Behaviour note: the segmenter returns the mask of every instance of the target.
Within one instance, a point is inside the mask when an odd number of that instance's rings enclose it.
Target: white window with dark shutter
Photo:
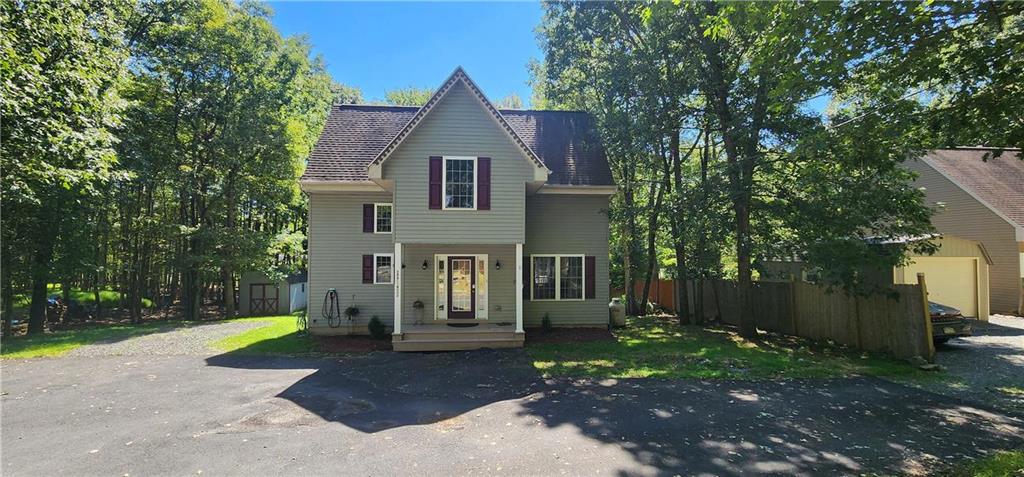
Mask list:
[[[390,203],[374,203],[374,233],[381,234],[388,234],[392,232],[393,205]]]
[[[477,170],[477,157],[462,157],[444,156],[443,185],[442,189],[444,193],[443,209],[448,210],[454,209],[471,210],[476,210],[477,200],[476,176]]]
[[[373,284],[393,284],[393,254],[374,254],[374,271]]]
[[[587,262],[584,255],[531,255],[531,269],[530,282],[531,290],[530,299],[534,301],[557,300],[562,301],[585,300],[587,292],[587,278],[593,275],[586,271]]]

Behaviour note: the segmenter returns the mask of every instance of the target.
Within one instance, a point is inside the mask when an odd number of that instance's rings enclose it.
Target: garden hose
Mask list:
[[[327,320],[329,327],[336,328],[340,326],[342,322],[341,317],[342,313],[340,307],[336,290],[332,288],[327,291],[323,302],[322,313],[323,318]]]

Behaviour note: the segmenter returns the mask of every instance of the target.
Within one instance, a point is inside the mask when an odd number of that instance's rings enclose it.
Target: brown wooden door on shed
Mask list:
[[[257,316],[278,314],[279,301],[278,296],[279,291],[277,285],[272,283],[256,283],[250,285],[250,315]]]

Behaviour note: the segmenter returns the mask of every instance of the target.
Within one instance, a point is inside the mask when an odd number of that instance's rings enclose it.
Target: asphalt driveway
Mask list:
[[[1009,410],[1024,413],[1024,363],[1024,318],[1005,315],[992,315],[988,323],[978,322],[974,327],[973,336],[955,339],[937,347],[936,362],[944,368],[951,378],[942,382],[924,384],[924,388],[935,392],[979,402],[990,403]]]
[[[2,475],[406,475],[632,475],[788,473],[799,474],[927,473],[940,465],[994,450],[1024,447],[1024,419],[992,408],[875,379],[751,382],[679,380],[543,380],[535,374],[521,350],[423,354],[374,353],[349,359],[321,359],[147,354],[11,361],[2,363]]]

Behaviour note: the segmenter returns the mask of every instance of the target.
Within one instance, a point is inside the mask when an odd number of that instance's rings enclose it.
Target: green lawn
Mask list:
[[[81,346],[102,340],[127,338],[181,326],[188,326],[186,322],[170,321],[161,321],[134,325],[101,325],[73,330],[61,331],[32,336],[20,336],[5,338],[0,342],[0,359],[17,359],[43,357],[57,357]]]
[[[1008,451],[998,452],[987,457],[973,461],[956,469],[951,475],[961,476],[984,477],[1005,477],[1020,476],[1024,475],[1024,451]]]
[[[105,308],[113,308],[120,305],[121,293],[111,289],[100,290],[100,299],[101,305]],[[83,305],[89,306],[95,304],[95,296],[92,290],[84,290],[72,288],[70,294],[71,299],[78,302]],[[30,304],[31,300],[30,294],[15,294],[13,300],[15,309],[27,308]],[[55,284],[50,284],[48,287],[47,296],[62,294],[62,286]],[[149,298],[142,298],[142,306],[145,308],[151,308],[155,305]]]
[[[630,318],[628,327],[616,331],[617,340],[563,344],[543,344],[527,346],[527,351],[535,367],[547,376],[579,376],[624,378],[639,377],[759,379],[782,378],[820,378],[853,375],[896,376],[907,377],[922,376],[926,373],[903,361],[879,356],[872,356],[836,349],[811,350],[806,347],[792,348],[793,343],[778,343],[773,337],[756,342],[744,340],[733,333],[694,326],[681,327],[672,322],[650,317]]]
[[[251,321],[266,322],[267,326],[252,329],[213,343],[214,347],[223,351],[244,354],[284,354],[288,355],[307,354],[316,354],[320,352],[320,347],[317,341],[308,334],[299,332],[296,315],[269,317],[247,318],[236,319],[240,321]]]

